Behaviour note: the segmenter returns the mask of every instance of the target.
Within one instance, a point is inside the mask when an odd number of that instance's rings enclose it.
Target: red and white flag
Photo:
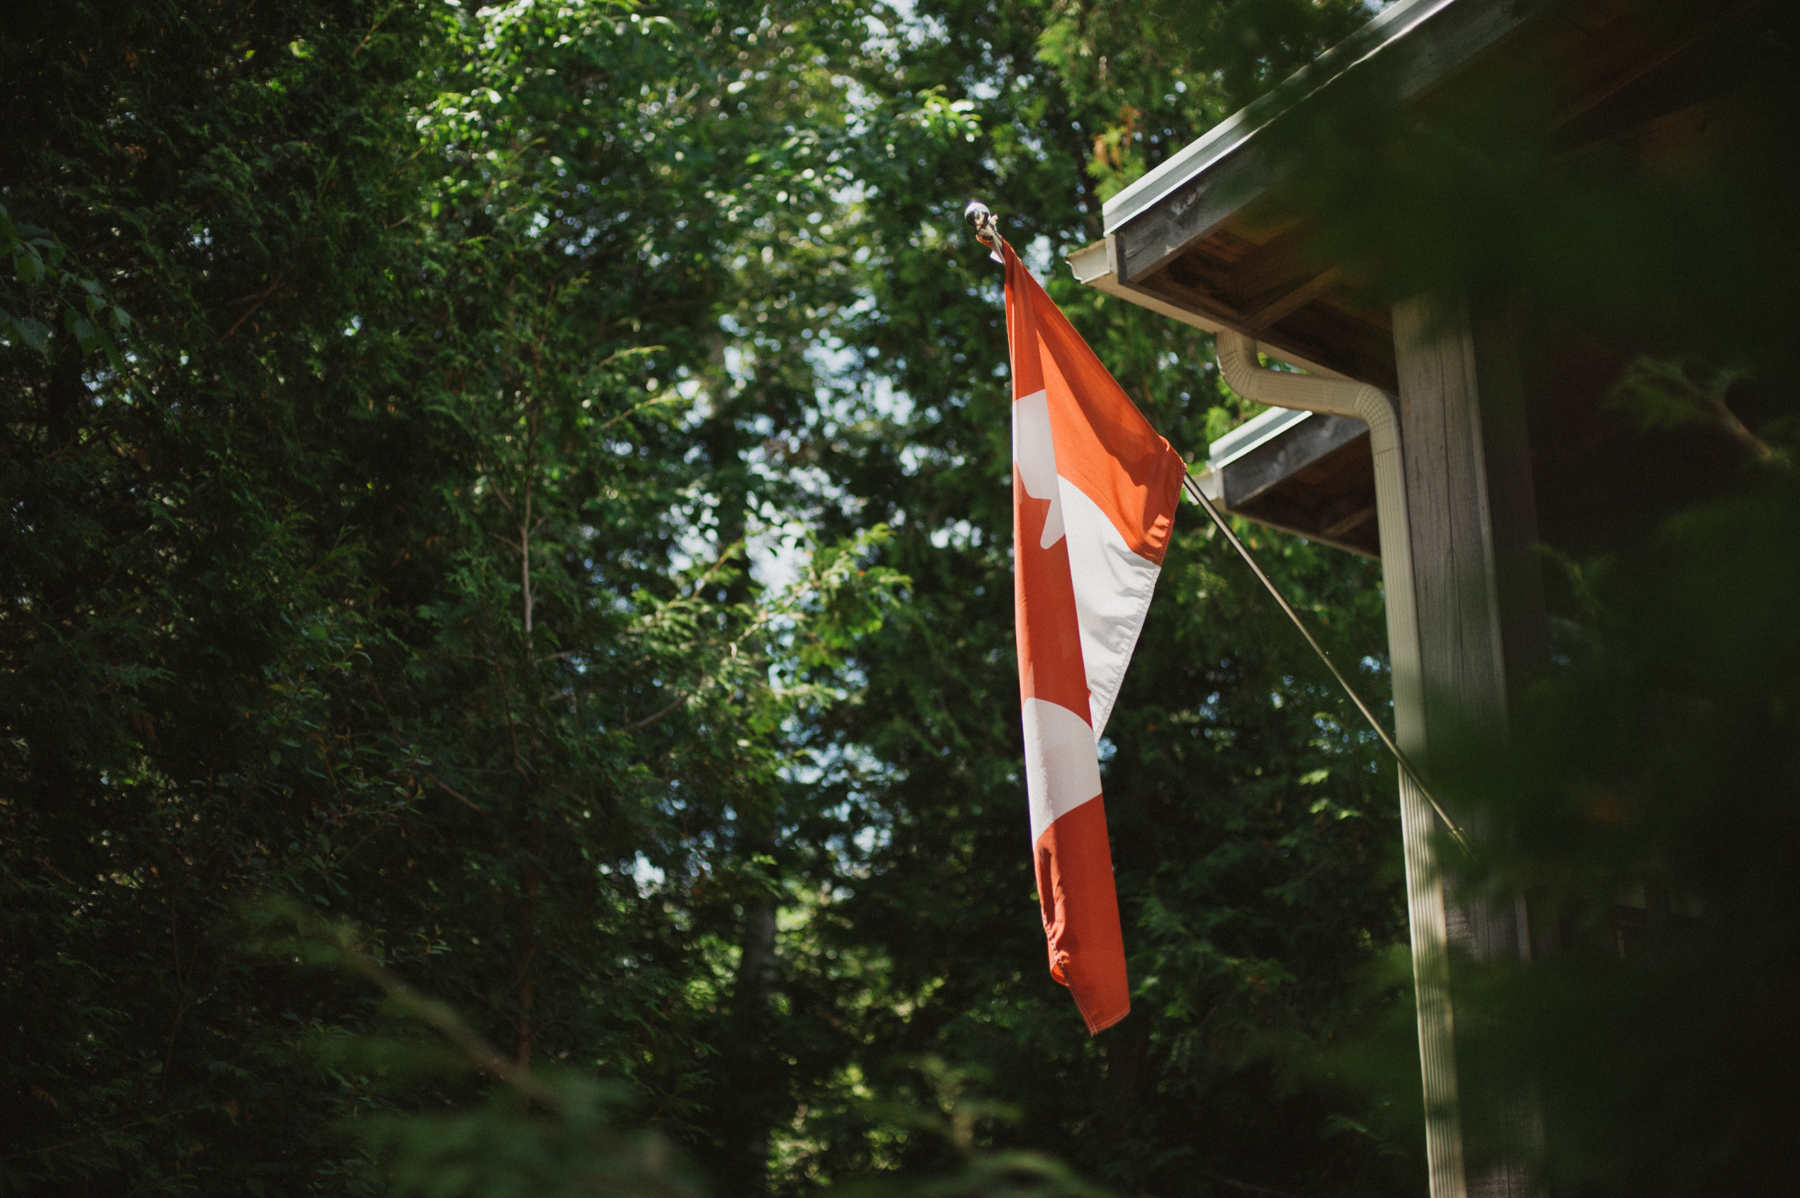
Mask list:
[[[1167,546],[1186,464],[1152,428],[1015,254],[1002,241],[1014,398],[1012,408],[1016,623],[1031,834],[1052,977],[1069,988],[1092,1034],[1119,1022],[1129,1011],[1129,991],[1097,759],[1097,740],[1106,725],[1143,624]]]

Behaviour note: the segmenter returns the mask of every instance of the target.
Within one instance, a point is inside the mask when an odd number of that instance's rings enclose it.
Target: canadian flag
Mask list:
[[[1115,1024],[1129,1012],[1129,990],[1096,751],[1148,610],[1168,542],[1185,467],[1183,460],[1151,427],[1008,245],[1002,241],[1014,398],[1012,409],[1016,626],[1029,809],[1036,875],[1053,979],[1069,987],[1091,1034]]]

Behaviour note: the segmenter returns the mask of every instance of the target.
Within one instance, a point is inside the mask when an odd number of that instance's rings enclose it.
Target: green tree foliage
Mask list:
[[[1315,1053],[1387,1007],[1386,953],[1404,937],[1393,792],[1354,716],[1229,550],[1187,509],[1109,736],[1103,773],[1137,998],[1131,1020],[1090,1042],[1065,995],[1048,983],[1017,799],[1022,784],[1011,623],[1008,397],[998,273],[958,221],[965,196],[984,197],[1152,421],[1191,456],[1246,411],[1220,389],[1204,337],[1076,288],[1056,260],[1098,229],[1091,140],[1113,114],[1069,84],[1056,47],[1076,13],[1025,6],[931,4],[879,91],[890,114],[934,97],[940,120],[870,124],[866,223],[873,308],[852,330],[874,393],[865,429],[845,430],[827,464],[869,517],[896,528],[886,559],[913,580],[911,600],[864,649],[870,687],[834,734],[870,747],[884,767],[869,873],[825,926],[833,942],[877,961],[887,996],[843,1098],[814,1103],[792,1149],[803,1171],[828,1179],[891,1162],[925,1169],[953,1158],[943,1140],[895,1140],[849,1101],[859,1089],[929,1107],[941,1103],[914,1064],[931,1053],[961,1064],[1018,1117],[995,1141],[1059,1154],[1090,1176],[1127,1191],[1209,1194],[1241,1185],[1406,1189],[1411,1135],[1384,1140],[1373,1124],[1381,1114],[1318,1083]],[[1384,689],[1378,573],[1371,564],[1264,534],[1254,538],[1286,588],[1317,616],[1338,656],[1368,662],[1364,685]],[[1199,65],[1192,74],[1217,113],[1228,101]]]
[[[819,552],[795,586],[753,602],[740,546],[758,495],[746,414],[809,390],[798,352],[741,382],[721,348],[720,296],[753,296],[742,280],[751,240],[788,230],[776,173],[734,174],[760,153],[805,172],[788,104],[828,114],[832,83],[734,108],[730,81],[780,56],[758,12],[686,11],[682,24],[606,3],[542,12],[302,4],[268,15],[176,5],[82,8],[71,22],[6,39],[8,121],[43,135],[8,138],[4,179],[16,270],[7,299],[7,880],[8,1172],[21,1186],[336,1192],[369,1184],[359,1149],[332,1133],[332,1120],[390,1102],[356,1069],[313,1076],[308,1045],[383,1022],[361,989],[236,950],[233,913],[259,894],[285,895],[358,922],[417,983],[453,1002],[519,1061],[571,1061],[628,1080],[645,1113],[706,1144],[692,1117],[719,1105],[742,909],[782,886],[751,833],[780,805],[792,723],[831,703],[841,650],[880,619],[893,576],[863,569],[867,540]],[[122,360],[97,357],[88,324],[138,314]],[[694,220],[694,181],[720,187],[706,220]],[[679,148],[664,134],[683,120],[697,127]]]
[[[870,4],[391,4],[317,0],[266,10],[164,1],[83,4],[0,35],[0,228],[14,268],[0,295],[6,586],[0,816],[7,1052],[0,1176],[25,1193],[806,1192],[876,1173],[943,1193],[1078,1194],[1092,1183],[1163,1194],[1416,1188],[1416,1131],[1325,1075],[1320,1050],[1398,1009],[1389,959],[1403,935],[1392,775],[1274,608],[1187,510],[1104,765],[1138,1009],[1095,1041],[1045,971],[1025,835],[1010,608],[1007,388],[998,274],[957,220],[964,199],[981,193],[1157,426],[1192,457],[1247,410],[1218,386],[1204,337],[1074,288],[1056,258],[1096,233],[1099,196],[1340,34],[1350,5],[1221,5],[1192,15],[1190,58],[1132,56],[1153,10],[932,3],[903,14]],[[1377,696],[1385,687],[1375,566],[1259,533],[1270,568]]]
[[[1342,41],[1369,18],[1368,6],[1353,0],[1206,0],[1196,3],[1144,0],[1120,4],[1075,0],[1050,7],[1037,38],[1038,54],[1078,109],[1076,126],[1092,140],[1086,171],[1101,198],[1106,198],[1231,113],[1303,69],[1322,49]]]
[[[1461,999],[1472,1015],[1466,1067],[1536,1097],[1546,1134],[1526,1149],[1552,1193],[1778,1193],[1786,1184],[1782,1133],[1796,1106],[1785,1073],[1799,1053],[1785,999],[1797,983],[1795,925],[1783,896],[1792,886],[1796,785],[1795,643],[1790,598],[1795,584],[1796,480],[1790,467],[1750,467],[1732,494],[1682,513],[1612,560],[1572,569],[1588,600],[1564,670],[1538,688],[1515,750],[1463,762],[1460,794],[1517,830],[1511,841],[1486,846],[1467,887],[1477,895],[1527,893],[1534,903],[1533,937],[1544,951],[1527,967],[1468,968]],[[1519,1149],[1507,1112],[1475,1109],[1472,1139],[1480,1154]],[[1627,931],[1616,922],[1621,902],[1643,907],[1643,925]]]

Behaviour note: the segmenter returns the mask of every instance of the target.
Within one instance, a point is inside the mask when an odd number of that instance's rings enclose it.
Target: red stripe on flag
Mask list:
[[[1039,546],[1051,503],[1029,497],[1015,468],[1015,622],[1022,698],[1036,697],[1059,704],[1091,722],[1087,678],[1081,650],[1078,621],[1066,536],[1046,549]]]
[[[1007,325],[1013,384],[1013,398],[1017,400],[1044,388],[1044,377],[1040,359],[1041,349],[1034,304],[1019,302],[1018,277],[1029,281],[1032,287],[1037,287],[1035,281],[1018,261],[1010,246],[1003,242],[1006,267],[1005,280]]]
[[[1088,790],[1094,784],[1092,714],[1068,539],[1059,507],[1065,472],[1061,458],[1063,437],[1054,412],[1046,414],[1046,401],[1077,410],[1063,363],[1051,357],[1060,338],[1040,336],[1042,326],[1067,324],[1006,246],[1007,313],[1014,382],[1014,524],[1016,617],[1022,701],[1040,700],[1073,713],[1073,719],[1049,721],[1039,732],[1059,738],[1054,746],[1039,745],[1026,761],[1029,783],[1056,814],[1033,848],[1052,976],[1069,988],[1091,1034],[1113,1025],[1129,1012],[1129,987],[1102,798]],[[1083,771],[1073,769],[1075,752],[1083,755]],[[1053,388],[1062,398],[1038,397]]]
[[[1168,547],[1175,499],[1187,469],[1180,456],[1152,427],[1027,269],[1009,254],[1006,278],[1015,399],[1045,389],[1056,436],[1057,472],[1088,495],[1105,512],[1133,551],[1160,565]]]
[[[1130,1010],[1130,995],[1102,797],[1097,796],[1057,819],[1041,836],[1035,850],[1035,867],[1052,977],[1068,987],[1092,1035],[1122,1020]]]

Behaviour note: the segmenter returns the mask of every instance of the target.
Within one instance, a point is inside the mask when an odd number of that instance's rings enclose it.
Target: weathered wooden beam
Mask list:
[[[1346,417],[1316,414],[1295,426],[1283,435],[1233,460],[1222,469],[1224,507],[1235,508],[1252,500],[1324,459],[1358,438],[1367,438],[1367,428],[1362,422]]]
[[[1102,240],[1070,254],[1068,260],[1078,280],[1103,292],[1207,332],[1215,332],[1225,325],[1215,316],[1197,311],[1184,303],[1176,302],[1140,287],[1129,288],[1119,283],[1112,262],[1113,243],[1109,240]],[[1310,358],[1291,346],[1271,344],[1268,349],[1275,357],[1309,373],[1330,377],[1343,377],[1342,373],[1329,365]]]
[[[1417,599],[1420,610],[1424,677],[1442,737],[1461,727],[1482,726],[1504,730],[1510,697],[1547,662],[1547,637],[1522,386],[1508,331],[1498,318],[1472,319],[1462,302],[1419,298],[1395,306],[1395,336]],[[1428,740],[1434,720],[1425,712]]]
[[[1259,146],[1245,145],[1155,203],[1117,233],[1119,274],[1126,284],[1143,279],[1215,232],[1250,201],[1267,191],[1276,178],[1269,156]]]
[[[1460,298],[1420,297],[1394,307],[1394,328],[1418,642],[1418,686],[1396,694],[1396,726],[1400,742],[1425,768],[1505,741],[1509,709],[1521,690],[1547,663],[1547,624],[1536,547],[1538,539],[1521,378],[1507,325],[1499,319],[1472,315]],[[1443,922],[1449,940],[1482,961],[1518,957],[1528,953],[1522,903],[1448,905]],[[1474,1177],[1463,1176],[1460,1146],[1431,1141],[1433,1198],[1476,1194],[1498,1198],[1524,1198],[1528,1168],[1521,1160],[1504,1159]],[[1452,811],[1471,831],[1493,833],[1448,797]],[[1524,1096],[1483,1094],[1488,1109],[1520,1105]],[[1425,1072],[1428,1098],[1434,1087],[1429,1057]],[[1428,1038],[1421,1006],[1421,1038]]]
[[[1333,266],[1283,291],[1268,293],[1253,298],[1245,306],[1243,321],[1247,330],[1254,333],[1261,333],[1305,305],[1322,296],[1340,281],[1344,273],[1341,267]]]
[[[1331,521],[1320,530],[1324,537],[1338,538],[1360,527],[1377,516],[1377,505],[1371,503],[1360,507],[1341,518]]]

